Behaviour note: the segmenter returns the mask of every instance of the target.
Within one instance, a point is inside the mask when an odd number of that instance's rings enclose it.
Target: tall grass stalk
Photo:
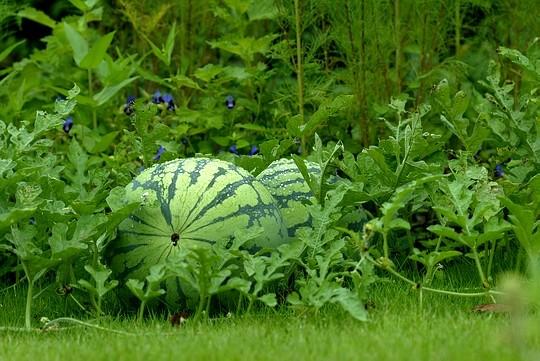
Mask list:
[[[305,122],[304,111],[304,76],[303,59],[302,36],[302,14],[301,10],[302,6],[301,1],[303,0],[295,0],[294,3],[295,14],[296,47],[296,63],[297,85],[298,107],[301,123],[304,124]],[[306,150],[306,140],[305,136],[302,136],[301,143],[301,150],[304,154]]]

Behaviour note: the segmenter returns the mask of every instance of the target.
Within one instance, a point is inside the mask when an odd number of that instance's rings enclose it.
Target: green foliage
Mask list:
[[[32,301],[51,285],[78,289],[66,302],[91,303],[96,315],[108,314],[113,288],[128,288],[139,301],[139,319],[148,307],[191,308],[197,320],[219,312],[212,306],[236,304],[237,312],[249,312],[257,307],[290,307],[305,314],[316,313],[334,303],[358,320],[367,319],[365,304],[378,268],[420,290],[452,295],[489,296],[498,292],[497,275],[508,269],[522,272],[527,261],[528,277],[535,278],[540,249],[539,233],[540,192],[539,51],[535,1],[424,0],[420,1],[344,1],[341,7],[331,0],[259,1],[126,1],[70,0],[66,16],[0,1],[0,62],[5,66],[0,72],[0,242],[0,283],[28,283],[24,323],[32,327]],[[179,258],[151,268],[149,276],[119,284],[102,260],[108,244],[116,235],[116,227],[138,207],[138,203],[124,204],[124,186],[143,168],[158,162],[208,153],[233,162],[256,175],[277,158],[292,157],[315,197],[313,204],[306,204],[314,223],[277,250],[250,253],[242,246],[257,234],[237,234],[231,241],[184,251]],[[477,292],[467,293],[450,283],[440,285],[454,265],[478,272]],[[22,27],[32,21],[50,30],[39,48],[9,24],[17,19]],[[321,174],[309,174],[304,159],[319,163]]]

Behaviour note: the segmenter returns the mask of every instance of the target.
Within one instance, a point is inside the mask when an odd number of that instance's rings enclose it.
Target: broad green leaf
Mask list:
[[[0,232],[4,232],[12,226],[22,220],[26,220],[33,215],[36,211],[38,207],[33,207],[29,208],[11,208],[8,212],[0,213]]]
[[[212,64],[208,64],[195,70],[194,75],[197,78],[205,82],[209,82],[215,77],[221,73],[222,73],[224,69],[222,66]]]
[[[262,20],[267,19],[274,19],[278,14],[278,10],[273,1],[262,1],[256,0],[252,1],[247,11],[248,15],[250,21]]]
[[[356,294],[345,288],[341,288],[339,291],[335,302],[341,305],[344,310],[348,312],[351,316],[357,320],[362,321],[367,321],[367,313],[366,309],[364,305],[361,301]]]
[[[277,301],[276,296],[274,293],[269,293],[262,296],[258,297],[258,300],[262,302],[267,306],[270,307],[274,307],[277,305]]]
[[[64,21],[64,30],[68,41],[73,51],[73,56],[74,60],[79,67],[82,61],[88,53],[88,44],[86,40],[81,36],[77,30],[70,25]]]
[[[442,237],[444,237],[463,243],[464,241],[463,237],[454,230],[453,228],[445,226],[439,225],[433,225],[426,228],[430,231]]]
[[[97,67],[103,60],[105,56],[107,50],[114,36],[115,32],[112,32],[100,37],[88,52],[81,60],[79,65],[85,69],[93,69]]]
[[[43,12],[39,10],[29,7],[20,10],[17,14],[17,16],[25,18],[34,21],[51,28],[56,28],[56,22]]]
[[[52,230],[52,235],[49,239],[49,243],[51,250],[51,259],[57,260],[60,262],[66,262],[79,254],[84,250],[87,249],[87,245],[78,241],[77,239],[68,240],[67,235],[68,228],[67,224],[63,223],[58,223],[53,225]]]

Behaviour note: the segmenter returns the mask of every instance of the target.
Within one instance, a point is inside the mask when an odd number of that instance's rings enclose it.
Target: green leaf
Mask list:
[[[456,232],[450,227],[439,225],[433,225],[426,228],[430,231],[442,237],[444,237],[460,242],[465,243],[465,242],[462,236]]]
[[[267,306],[270,307],[274,307],[277,305],[277,301],[276,296],[274,293],[269,293],[262,296],[258,297],[258,300],[262,302]]]
[[[252,1],[247,11],[248,15],[250,21],[262,20],[267,19],[274,19],[278,14],[278,10],[273,1],[261,1],[255,0],[257,1]]]
[[[188,77],[184,75],[177,74],[170,80],[174,82],[174,83],[177,89],[178,88],[185,87],[195,89],[201,90],[201,89],[197,83]]]
[[[510,212],[509,218],[512,224],[513,230],[520,244],[531,258],[538,257],[540,254],[540,224],[535,213],[534,208],[529,205],[523,205],[517,204],[505,197],[499,197],[501,202]]]
[[[81,36],[77,30],[70,25],[64,21],[64,30],[68,41],[73,51],[73,57],[76,64],[80,66],[82,61],[88,53],[88,44],[86,40]]]
[[[101,298],[107,293],[113,289],[118,285],[118,280],[107,281],[112,273],[112,271],[101,264],[97,264],[99,265],[95,268],[90,265],[85,265],[84,268],[91,276],[95,284],[92,284],[87,281],[82,279],[78,281],[81,286],[89,292]]]
[[[56,28],[56,22],[42,11],[29,7],[20,10],[17,14],[17,16],[25,18],[36,22],[51,28]]]
[[[109,133],[108,133],[100,137],[98,142],[94,144],[94,145],[90,151],[94,154],[98,154],[103,152],[109,148],[119,133],[119,131],[114,131]]]
[[[357,320],[362,321],[367,321],[367,313],[366,309],[364,305],[356,294],[345,288],[341,288],[337,294],[336,300],[334,301],[341,305],[344,310],[348,312],[351,316]]]
[[[30,217],[37,211],[37,207],[33,207],[29,208],[11,208],[8,212],[0,213],[0,232],[3,232],[8,229],[13,225],[17,224],[19,221],[28,219]]]
[[[153,54],[159,59],[166,65],[169,66],[169,62],[166,54],[149,39],[148,37],[141,33],[142,37],[146,40],[151,47]]]
[[[71,259],[80,254],[83,250],[87,249],[87,245],[83,243],[79,242],[79,240],[75,238],[68,240],[67,235],[68,228],[67,224],[63,223],[58,223],[53,225],[52,230],[52,235],[49,239],[49,243],[51,250],[51,259],[57,260],[60,262],[66,262]]]
[[[18,46],[26,42],[26,40],[22,40],[8,47],[0,53],[0,63],[7,58],[14,49]]]
[[[84,1],[80,0],[69,0],[69,2],[82,12],[84,13],[90,10],[90,9],[86,3]]]
[[[126,285],[131,292],[141,301],[143,301],[145,297],[144,291],[144,287],[145,283],[142,281],[135,279],[129,279],[126,283]]]
[[[97,67],[103,60],[106,54],[106,52],[114,36],[115,32],[112,32],[100,37],[88,52],[81,60],[79,66],[85,69],[93,69]]]
[[[138,78],[138,75],[124,80],[117,84],[103,88],[99,93],[95,94],[93,98],[96,102],[97,106],[101,106],[107,102],[118,92]]]
[[[176,21],[174,21],[172,26],[170,30],[165,44],[165,48],[164,51],[166,56],[167,62],[165,64],[170,65],[172,54],[174,49],[176,33]]]

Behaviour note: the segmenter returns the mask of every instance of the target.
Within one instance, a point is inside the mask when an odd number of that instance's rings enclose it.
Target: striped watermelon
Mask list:
[[[293,160],[287,159],[281,159],[273,162],[263,171],[256,177],[270,192],[276,201],[281,211],[290,237],[294,236],[297,230],[302,227],[310,227],[312,224],[312,218],[306,207],[306,203],[313,202],[314,197],[307,183]],[[309,173],[320,174],[321,170],[318,164],[306,161],[307,168]]]
[[[183,248],[195,245],[206,245],[233,238],[234,232],[259,227],[263,230],[260,237],[247,247],[276,247],[287,240],[286,232],[279,209],[271,195],[251,174],[229,162],[205,158],[190,158],[171,161],[154,166],[142,172],[126,188],[128,201],[142,201],[141,206],[128,218],[120,224],[117,237],[109,247],[111,267],[121,279],[135,278],[142,279],[147,275],[150,267],[180,253]]]

